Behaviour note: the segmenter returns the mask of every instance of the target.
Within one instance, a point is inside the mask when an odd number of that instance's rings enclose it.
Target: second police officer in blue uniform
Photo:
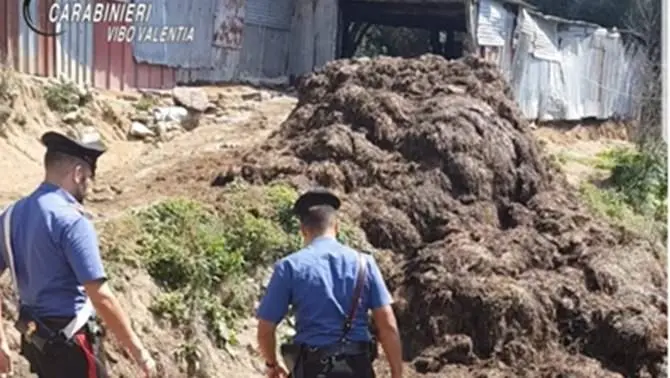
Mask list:
[[[45,180],[34,192],[9,206],[0,217],[0,273],[8,269],[18,290],[20,314],[15,326],[21,333],[21,354],[30,362],[31,370],[41,378],[91,378],[108,376],[100,354],[100,333],[93,319],[96,312],[101,316],[107,327],[129,351],[147,376],[155,375],[155,362],[131,327],[127,317],[109,286],[102,263],[95,228],[85,214],[82,207],[89,185],[95,174],[97,160],[106,150],[100,141],[76,141],[55,132],[47,132],[41,139],[47,150],[44,160],[46,172]],[[8,370],[9,363],[4,332],[0,326],[0,370]]]
[[[257,311],[259,321],[257,333],[260,350],[265,360],[268,378],[286,377],[289,372],[293,378],[374,378],[372,363],[376,355],[376,344],[368,330],[368,310],[372,311],[380,342],[391,367],[392,378],[400,378],[402,374],[402,356],[400,340],[395,317],[391,306],[392,300],[379,269],[373,257],[354,250],[337,241],[338,225],[335,212],[340,208],[340,200],[333,194],[323,189],[317,189],[306,193],[297,200],[293,209],[300,221],[300,228],[306,247],[277,262],[266,293]],[[293,343],[281,345],[281,350],[288,372],[279,364],[276,351],[276,326],[287,314],[290,305],[294,308],[296,315],[296,335]]]

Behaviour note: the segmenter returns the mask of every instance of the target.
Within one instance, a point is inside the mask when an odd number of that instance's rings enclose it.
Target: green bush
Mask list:
[[[136,214],[141,234],[139,238],[137,254],[149,273],[167,293],[156,299],[151,309],[156,315],[177,323],[199,318],[205,320],[210,337],[220,346],[234,341],[233,329],[238,318],[251,312],[254,301],[260,287],[249,287],[248,278],[256,276],[258,268],[263,268],[275,260],[299,248],[300,239],[296,232],[298,224],[290,214],[291,206],[297,195],[292,188],[281,185],[274,185],[264,188],[236,187],[224,193],[221,199],[222,209],[215,210],[193,201],[182,199],[174,199],[155,205]]]
[[[666,222],[667,216],[667,187],[668,171],[666,154],[657,151],[649,150],[620,149],[609,150],[602,154],[603,161],[599,167],[610,170],[611,174],[609,181],[610,186],[622,195],[623,201],[632,206],[635,211],[641,214],[650,216],[657,220]]]
[[[70,81],[61,80],[54,84],[46,86],[44,90],[44,97],[49,108],[54,111],[64,113],[76,110],[78,106],[83,106],[92,100],[91,94],[80,95],[80,91],[76,85],[76,84]]]
[[[187,342],[191,342],[192,328],[204,323],[209,337],[220,347],[236,342],[234,330],[238,319],[247,317],[253,310],[252,306],[260,296],[262,274],[266,274],[268,266],[278,259],[301,248],[302,244],[298,222],[291,211],[298,194],[293,188],[279,183],[263,187],[234,183],[219,196],[215,209],[188,199],[171,199],[135,213],[131,226],[139,236],[132,253],[118,246],[109,249],[107,257],[119,261],[134,261],[145,268],[164,291],[149,308],[158,317],[169,321],[173,326],[183,330]],[[343,222],[339,239],[358,247],[364,239],[356,228]]]
[[[583,184],[580,190],[582,195],[593,210],[631,228],[645,234],[649,234],[654,238],[665,240],[667,233],[667,181],[668,173],[666,157],[666,153],[649,149],[637,149],[618,148],[599,154],[598,168],[606,170],[611,174],[605,183],[606,187],[602,189],[590,184]]]

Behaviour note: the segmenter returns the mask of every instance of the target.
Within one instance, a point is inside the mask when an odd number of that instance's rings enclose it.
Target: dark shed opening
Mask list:
[[[374,26],[419,29],[422,35],[426,35],[425,51],[416,51],[416,54],[432,53],[444,56],[449,59],[458,58],[465,54],[467,47],[468,16],[469,0],[435,0],[431,1],[411,0],[394,0],[390,1],[376,0],[361,1],[353,0],[340,0],[340,16],[338,52],[338,58],[349,58],[353,57],[370,28]]]

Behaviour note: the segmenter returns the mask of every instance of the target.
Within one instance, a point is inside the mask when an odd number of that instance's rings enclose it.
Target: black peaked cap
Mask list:
[[[88,163],[91,166],[93,174],[95,174],[97,160],[102,154],[106,152],[106,148],[102,142],[98,139],[87,141],[86,140],[78,141],[56,132],[51,131],[45,133],[41,138],[42,143],[45,145],[48,151],[53,151],[76,157],[81,159]]]
[[[324,188],[314,188],[301,195],[296,201],[293,207],[293,213],[300,217],[306,214],[311,207],[326,205],[331,207],[335,210],[339,209],[341,205],[341,201],[336,195]]]

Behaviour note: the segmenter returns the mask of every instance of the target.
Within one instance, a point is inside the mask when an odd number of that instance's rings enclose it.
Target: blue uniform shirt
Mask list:
[[[266,292],[257,311],[258,318],[277,324],[284,318],[291,304],[296,310],[296,324],[297,330],[295,342],[317,347],[336,343],[342,335],[343,324],[350,310],[358,272],[358,253],[334,239],[321,237],[314,240],[309,246],[278,261]],[[391,303],[391,298],[376,262],[372,256],[366,254],[367,266],[367,278],[361,296],[361,305],[356,314],[352,328],[348,335],[348,340],[364,342],[371,340],[368,330],[368,310],[382,307]]]
[[[88,282],[105,278],[96,234],[92,222],[84,215],[81,205],[66,191],[51,184],[43,183],[33,193],[17,202],[14,207],[11,218],[11,237],[21,306],[37,317],[73,317],[87,299],[82,284]],[[9,268],[5,259],[4,239],[0,239],[0,269]],[[0,219],[0,230],[3,226],[4,215]]]

